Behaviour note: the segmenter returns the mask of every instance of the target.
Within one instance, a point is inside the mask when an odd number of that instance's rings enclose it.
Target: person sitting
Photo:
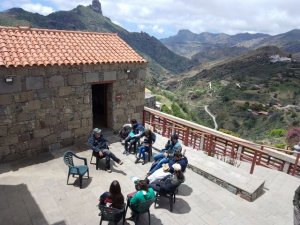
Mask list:
[[[127,195],[127,203],[133,213],[133,216],[129,219],[133,219],[134,215],[135,212],[139,212],[139,204],[140,204],[152,199],[154,200],[155,198],[155,194],[154,190],[150,187],[148,187],[148,184],[146,180],[139,180],[137,187],[138,191],[136,192],[131,193]]]
[[[110,173],[111,172],[110,165],[110,159],[112,159],[120,165],[124,164],[123,163],[123,161],[122,161],[118,158],[110,151],[108,146],[108,142],[103,136],[101,129],[97,128],[95,128],[90,136],[88,140],[88,144],[91,149],[93,150],[93,154],[95,157],[104,158],[105,156],[106,161],[105,166],[105,170]]]
[[[181,168],[181,171],[184,172],[185,172],[186,168],[188,164],[188,161],[186,157],[180,152],[175,152],[174,157],[169,161],[170,173],[174,173],[174,170],[173,165],[176,163],[180,164]]]
[[[151,146],[152,146],[156,139],[156,135],[150,129],[146,129],[145,133],[144,134],[145,138],[142,145],[138,149],[139,154],[135,162],[136,163],[138,163],[142,155],[142,165],[144,165],[146,156],[145,152],[146,153],[147,151],[149,155],[149,150]]]
[[[130,123],[128,124],[124,124],[122,128],[119,132],[119,137],[120,135],[121,141],[122,141],[126,139],[126,136],[127,138],[130,132],[131,132],[132,128],[132,127]]]
[[[174,170],[174,174],[168,175],[161,179],[162,180],[157,180],[153,182],[150,184],[148,185],[151,187],[156,191],[164,194],[169,193],[175,191],[178,186],[185,181],[185,178],[183,173],[182,173],[180,164],[176,163],[172,165],[172,166]]]
[[[109,192],[105,192],[100,196],[99,201],[99,205],[101,205],[118,209],[122,209],[124,205],[124,197],[121,191],[121,188],[119,182],[116,180],[114,180],[111,184],[109,190]]]
[[[157,180],[160,180],[165,177],[171,174],[170,171],[169,163],[168,165],[167,163],[162,165],[162,168],[161,168],[157,170],[152,174],[145,179],[149,180],[148,184],[149,183],[152,183]]]
[[[125,149],[123,153],[124,154],[128,155],[132,145],[136,145],[136,144],[143,135],[144,133],[145,127],[144,129],[143,125],[139,124],[136,119],[132,119],[131,122],[132,127],[132,131],[129,134],[125,140]]]
[[[181,152],[182,148],[182,147],[178,139],[179,139],[179,137],[176,133],[171,136],[171,140],[168,141],[166,145],[166,148],[162,150],[161,151],[160,153],[155,155],[154,157],[154,161],[155,161],[152,165],[148,173],[148,175],[150,175],[156,171],[157,169],[161,168],[162,164],[167,163],[169,163],[169,160],[172,159],[176,151],[177,152]]]

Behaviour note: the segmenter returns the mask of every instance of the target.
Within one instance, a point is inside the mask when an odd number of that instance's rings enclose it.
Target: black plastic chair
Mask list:
[[[176,201],[176,195],[178,192],[178,187],[181,185],[179,185],[171,191],[169,192],[162,191],[158,191],[156,194],[155,203],[154,207],[157,208],[157,202],[160,196],[163,197],[165,197],[169,199],[170,206],[170,210],[172,213],[173,209],[173,205]]]
[[[100,211],[99,216],[101,217],[100,221],[100,225],[102,224],[102,221],[107,221],[112,222],[116,225],[122,219],[123,219],[123,223],[122,224],[124,225],[125,221],[125,209],[126,205],[125,203],[122,209],[118,209],[104,206],[100,205],[99,204],[99,209]]]
[[[79,176],[80,188],[82,188],[82,177],[87,173],[89,179],[89,169],[87,165],[87,159],[82,157],[77,156],[76,154],[71,151],[68,151],[64,153],[64,161],[65,163],[69,168],[67,182],[68,185],[69,177],[72,173],[72,176],[77,175]],[[74,165],[73,158],[74,157],[84,161],[84,165]]]
[[[137,224],[138,224],[139,219],[140,215],[145,214],[143,213],[148,213],[148,215],[149,225],[151,224],[150,215],[150,209],[151,205],[155,202],[155,197],[154,199],[150,199],[146,201],[141,203],[133,204],[130,205],[129,198],[128,200],[126,208],[125,215],[126,215],[128,207],[130,207],[132,211],[133,215],[132,215],[134,219],[134,223]]]
[[[90,164],[92,164],[92,158],[95,157],[96,159],[96,164],[95,162],[96,166],[96,170],[100,169],[99,168],[99,162],[100,160],[105,158],[105,156],[101,157],[100,157],[98,152],[96,152],[92,151],[91,159],[90,160]]]

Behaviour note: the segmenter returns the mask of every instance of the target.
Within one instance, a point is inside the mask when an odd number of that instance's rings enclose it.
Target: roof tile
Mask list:
[[[105,33],[79,32],[73,31],[52,30],[40,29],[24,29],[13,27],[0,27],[0,66],[10,67],[8,66],[47,65],[63,65],[83,64],[128,63],[144,63],[147,61],[139,55],[125,42],[115,34]]]

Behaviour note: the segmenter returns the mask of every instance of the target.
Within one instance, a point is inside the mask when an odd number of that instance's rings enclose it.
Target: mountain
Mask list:
[[[259,33],[255,34],[243,33],[234,35],[230,35],[222,33],[215,34],[207,32],[199,33],[201,34],[196,34],[188,30],[180,30],[176,35],[168,38],[161,39],[160,41],[164,44],[171,50],[183,56],[191,58],[194,55],[202,51],[206,51],[206,49],[213,48],[229,48],[237,45],[241,42],[245,42],[251,40],[251,41],[258,40],[260,41],[270,36],[266,34],[261,34]],[[239,46],[242,47],[248,47],[246,46]]]
[[[37,13],[28,12],[20,8],[13,8],[0,13],[0,25],[5,26],[27,26],[39,28],[72,30],[76,30],[98,32],[108,32],[117,33],[132,47],[146,58],[149,60],[150,68],[154,64],[155,69],[151,69],[152,73],[156,71],[164,71],[167,75],[171,70],[171,73],[179,73],[184,71],[193,66],[193,62],[186,58],[178,55],[166,48],[160,41],[144,32],[139,33],[135,32],[130,32],[115,24],[107,17],[103,16],[100,2],[97,0],[93,0],[92,5],[86,7],[81,5],[69,11],[60,11],[52,13],[47,16],[43,16]],[[152,74],[158,78],[156,79],[161,79],[162,74]]]

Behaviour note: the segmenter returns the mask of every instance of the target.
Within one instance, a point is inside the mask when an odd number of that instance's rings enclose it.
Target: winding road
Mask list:
[[[209,105],[205,105],[204,108],[207,113],[212,117],[214,124],[215,128],[213,129],[218,130],[218,126],[215,115],[214,115],[209,111],[208,106]]]

